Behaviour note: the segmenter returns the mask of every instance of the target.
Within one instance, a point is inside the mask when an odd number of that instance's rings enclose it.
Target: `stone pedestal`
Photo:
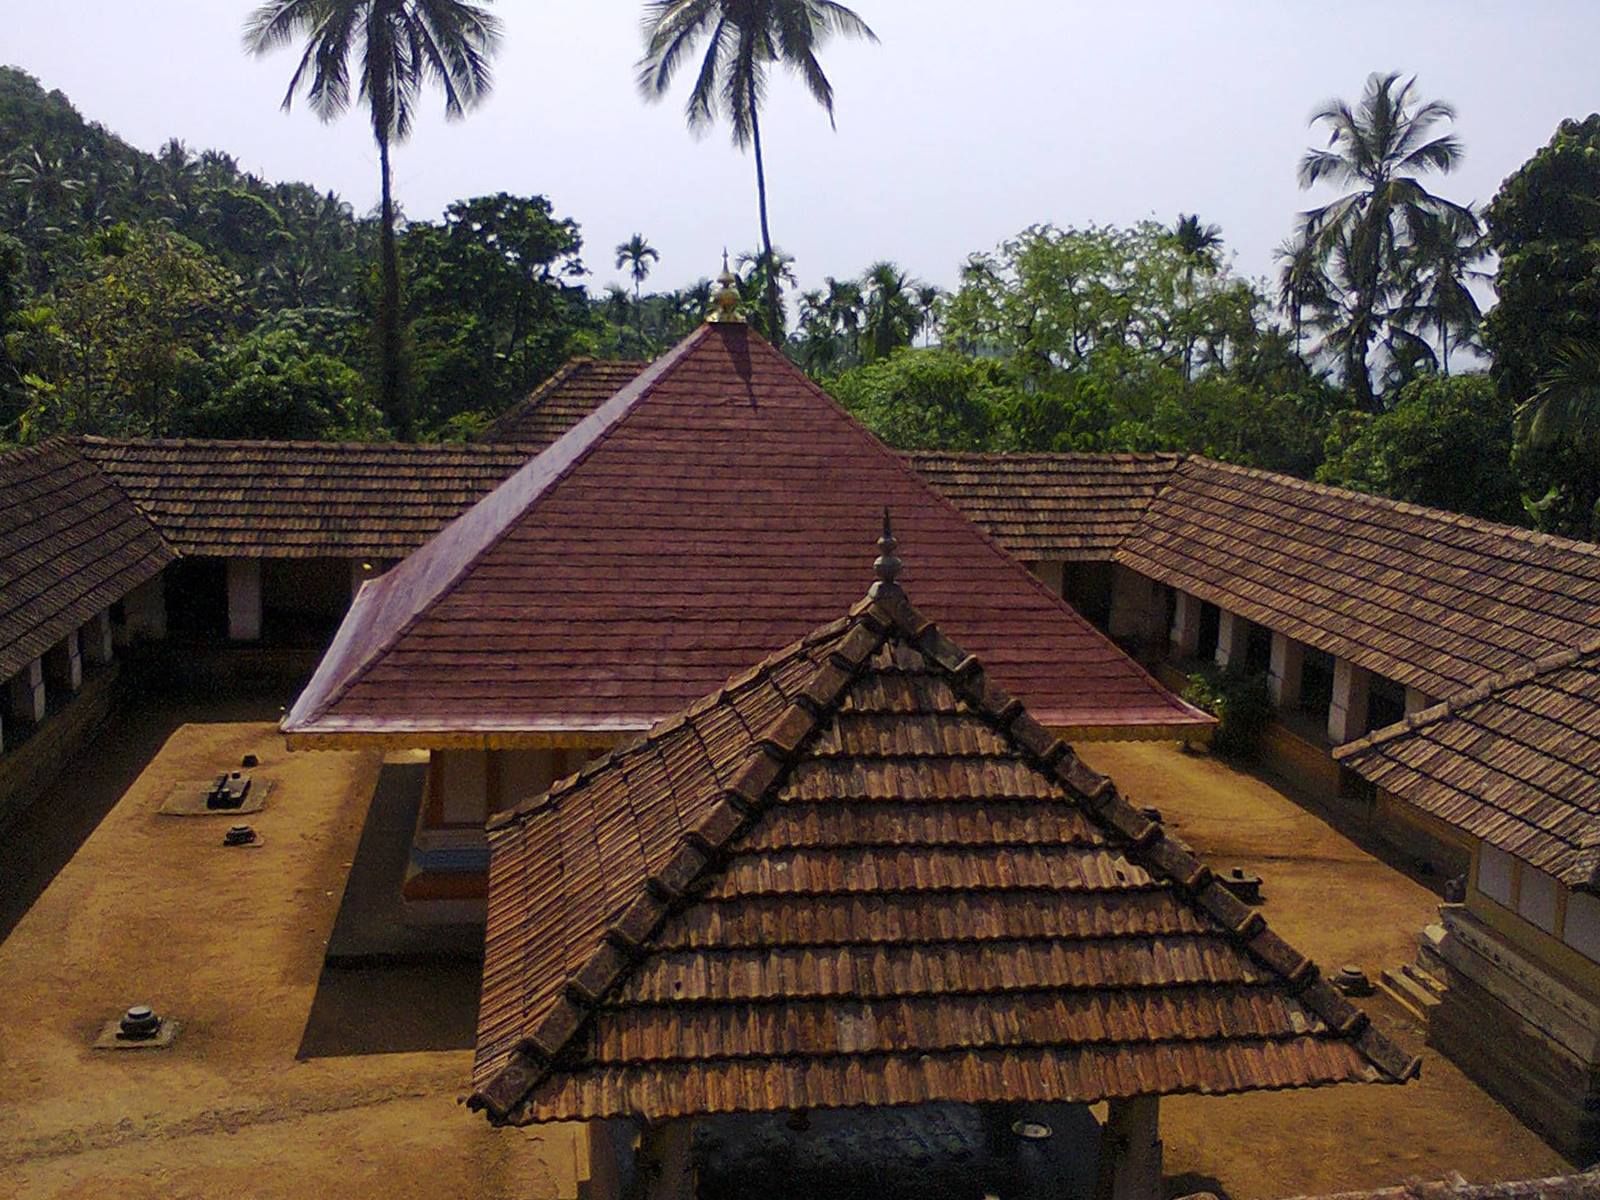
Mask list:
[[[1305,645],[1276,631],[1272,635],[1268,684],[1269,692],[1274,706],[1279,709],[1291,709],[1298,705],[1301,697],[1305,651]]]
[[[1183,661],[1193,658],[1197,651],[1200,632],[1201,601],[1190,593],[1179,590],[1175,594],[1176,603],[1169,640],[1171,657],[1176,661]]]
[[[1368,705],[1370,689],[1370,672],[1341,658],[1335,660],[1334,684],[1328,724],[1328,738],[1336,746],[1360,738],[1368,731]]]
[[[229,639],[235,641],[256,641],[261,637],[262,614],[261,563],[260,559],[228,559],[227,564],[227,602]]]

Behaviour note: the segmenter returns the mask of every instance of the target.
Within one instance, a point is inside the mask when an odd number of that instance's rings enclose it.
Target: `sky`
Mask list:
[[[773,234],[807,288],[891,258],[922,279],[951,287],[964,260],[1033,224],[1125,224],[1193,212],[1220,226],[1242,274],[1270,275],[1273,249],[1319,195],[1298,190],[1295,164],[1316,139],[1307,118],[1327,98],[1357,98],[1370,71],[1415,73],[1422,93],[1454,103],[1466,162],[1434,189],[1461,202],[1487,202],[1505,177],[1549,139],[1561,119],[1600,110],[1600,4],[1593,0],[1362,0],[1174,0],[851,0],[880,36],[880,45],[835,41],[823,53],[836,90],[837,131],[794,78],[775,80],[764,124]],[[683,88],[661,103],[645,104],[633,83],[641,44],[639,0],[497,0],[506,29],[493,98],[461,123],[447,123],[435,98],[396,161],[398,195],[411,218],[435,219],[452,199],[494,192],[541,193],[581,224],[594,288],[620,278],[612,247],[639,231],[662,253],[651,287],[674,288],[717,273],[724,246],[737,253],[758,243],[753,162],[731,145],[725,126],[697,139],[683,124]],[[303,108],[279,111],[294,54],[249,59],[240,50],[240,26],[251,5],[233,0],[1,0],[0,61],[22,67],[130,142],[150,151],[175,135],[195,149],[223,148],[266,179],[299,179],[337,191],[363,210],[377,201],[377,152],[359,114],[325,126]]]

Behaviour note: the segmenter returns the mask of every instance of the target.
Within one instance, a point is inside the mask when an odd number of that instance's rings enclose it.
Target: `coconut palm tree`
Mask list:
[[[659,253],[650,246],[642,234],[634,233],[627,242],[621,243],[616,247],[616,268],[621,269],[626,267],[634,285],[634,298],[636,305],[640,298],[640,288],[651,272],[652,264],[659,261]]]
[[[931,346],[934,333],[937,328],[946,297],[944,291],[936,285],[922,284],[916,288],[915,302],[920,315],[920,328],[924,335],[924,346]]]
[[[1219,252],[1223,241],[1220,227],[1214,224],[1203,223],[1197,214],[1180,214],[1171,234],[1187,264],[1191,277],[1198,270],[1215,271],[1219,263]]]
[[[1430,193],[1417,178],[1429,172],[1449,173],[1461,162],[1462,144],[1453,134],[1437,132],[1442,123],[1455,119],[1452,106],[1438,101],[1421,102],[1413,78],[1402,82],[1398,73],[1371,76],[1356,108],[1336,98],[1315,113],[1310,124],[1328,127],[1327,147],[1308,151],[1298,169],[1303,189],[1327,182],[1350,188],[1341,198],[1302,214],[1301,235],[1324,265],[1338,253],[1345,259],[1343,277],[1349,326],[1342,337],[1345,379],[1362,408],[1374,409],[1375,400],[1367,358],[1397,287],[1399,268],[1417,231],[1430,220],[1469,229],[1478,223],[1471,210]]]
[[[869,267],[861,279],[866,297],[864,326],[862,330],[862,357],[869,362],[888,357],[894,350],[911,343],[920,320],[915,291],[920,285],[896,264],[889,261],[881,261]]]
[[[378,316],[381,403],[403,438],[411,436],[413,421],[404,386],[401,338],[400,285],[390,151],[409,137],[424,84],[433,83],[442,91],[447,117],[459,118],[483,99],[492,87],[490,60],[499,42],[500,24],[483,3],[466,0],[267,0],[248,19],[245,30],[246,50],[260,56],[301,37],[306,46],[293,73],[282,105],[287,111],[302,88],[316,116],[330,122],[351,106],[351,58],[357,59],[357,97],[368,113],[379,152],[381,183],[380,251],[382,284]]]
[[[1493,275],[1477,267],[1490,253],[1486,235],[1480,224],[1467,227],[1454,222],[1426,222],[1417,232],[1409,259],[1410,285],[1405,289],[1396,318],[1401,324],[1419,328],[1431,328],[1437,340],[1438,364],[1444,376],[1450,373],[1451,336],[1455,335],[1458,345],[1471,340],[1482,323],[1482,311],[1470,285],[1490,281]]]
[[[775,255],[768,219],[767,187],[760,121],[769,67],[778,62],[798,74],[833,122],[834,92],[816,53],[833,33],[877,42],[874,32],[853,10],[833,0],[648,0],[644,20],[646,51],[639,63],[639,86],[648,100],[664,97],[677,73],[701,42],[706,46],[686,108],[690,130],[703,131],[722,113],[729,117],[735,146],[752,148],[755,161],[763,256],[769,264]],[[765,270],[767,319],[775,341],[782,340],[777,268]]]
[[[1297,355],[1301,354],[1304,331],[1308,323],[1314,327],[1332,304],[1332,284],[1328,278],[1315,243],[1301,234],[1282,242],[1273,254],[1279,265],[1277,300],[1280,308],[1290,317]]]

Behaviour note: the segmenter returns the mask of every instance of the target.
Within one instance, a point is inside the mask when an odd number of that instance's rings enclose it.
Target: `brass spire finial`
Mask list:
[[[730,268],[728,254],[725,248],[723,255],[723,270],[717,281],[721,289],[713,296],[712,309],[707,319],[716,323],[736,323],[742,320],[737,313],[741,299],[736,286],[737,280]]]
[[[877,543],[881,553],[874,563],[874,570],[877,578],[882,584],[895,585],[903,564],[901,559],[894,554],[899,544],[893,533],[890,512],[887,505],[884,510],[882,534]]]

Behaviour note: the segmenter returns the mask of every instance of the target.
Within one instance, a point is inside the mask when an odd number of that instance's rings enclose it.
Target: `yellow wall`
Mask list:
[[[1559,937],[1547,933],[1478,889],[1479,848],[1475,845],[1466,904],[1467,910],[1512,945],[1565,981],[1589,999],[1600,1003],[1600,966],[1561,941]],[[1567,890],[1562,886],[1558,905],[1559,921],[1565,914]],[[1517,898],[1517,884],[1514,880],[1512,898]],[[1519,875],[1524,864],[1515,865]]]

